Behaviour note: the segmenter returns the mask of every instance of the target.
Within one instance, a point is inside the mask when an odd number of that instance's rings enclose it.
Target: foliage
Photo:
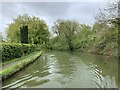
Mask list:
[[[15,19],[14,19],[13,23],[9,24],[7,31],[7,41],[13,42],[17,42],[17,44],[20,40],[20,36],[19,27],[22,25],[28,25],[29,33],[29,43],[35,44],[39,44],[41,48],[47,47],[48,49],[63,50],[79,51],[86,52],[90,52],[94,53],[112,55],[117,56],[118,50],[117,51],[118,46],[117,44],[118,38],[118,34],[120,31],[118,31],[120,27],[120,19],[119,19],[117,14],[118,10],[118,4],[120,4],[120,2],[113,2],[108,4],[107,8],[101,9],[100,10],[98,14],[97,14],[95,18],[96,20],[93,25],[94,26],[91,26],[79,23],[77,21],[73,20],[68,20],[60,19],[55,22],[52,28],[52,32],[55,34],[53,36],[49,33],[47,24],[42,20],[36,17],[31,17],[26,14],[22,16],[19,16]],[[23,46],[23,49],[26,49],[26,47],[24,48]],[[111,44],[113,45],[108,45]]]
[[[117,56],[118,50],[117,52],[118,44],[117,45],[118,37],[118,32],[117,28],[113,25],[114,26],[110,26],[109,24],[104,23],[104,26],[103,24],[101,28],[98,28],[99,29],[101,30],[97,30],[97,28],[96,29],[96,35],[97,37],[95,41],[92,45],[90,51],[93,52],[99,53],[102,54],[112,55]],[[110,44],[112,45],[109,45]]]
[[[79,26],[78,22],[71,20],[57,20],[55,23],[54,27],[53,25],[53,32],[58,35],[59,41],[62,41],[61,45],[62,44],[63,45],[65,41],[66,43],[67,44],[69,49],[72,51],[74,48],[74,41],[77,31],[79,27]]]
[[[17,58],[30,53],[36,50],[35,47],[36,49],[36,45],[30,44],[32,45],[28,44],[23,44],[9,43],[1,43],[2,47],[2,60],[3,62],[6,61],[16,58]]]
[[[76,49],[81,47],[82,48],[86,47],[85,42],[86,44],[88,40],[89,41],[90,38],[91,40],[93,33],[94,33],[89,25],[82,24],[78,25],[80,26],[79,30],[76,35],[76,39],[74,40],[75,42],[75,47]]]
[[[118,35],[119,31],[118,30],[120,25],[120,19],[118,19],[117,14],[117,10],[118,2],[112,2],[114,3],[109,3],[107,8],[106,8],[102,10],[100,8],[100,11],[96,17],[94,18],[96,19],[95,23],[91,26],[83,24],[81,24],[77,22],[70,20],[57,20],[54,24],[52,31],[57,35],[50,40],[50,45],[52,49],[63,50],[71,50],[84,52],[88,52],[102,54],[110,55],[114,56],[118,56],[118,45],[117,43],[118,39]]]
[[[55,24],[54,29],[53,27],[53,32],[55,32],[57,36],[55,36],[55,37],[51,39],[50,44],[52,45],[50,45],[52,49],[61,50],[71,50],[69,44],[67,37],[68,38],[69,36],[69,40],[72,41],[72,47],[74,48],[73,50],[75,51],[88,52],[102,54],[117,56],[118,50],[117,51],[118,45],[117,46],[118,37],[118,32],[117,27],[113,24],[114,25],[110,24],[104,22],[104,23],[95,22],[93,26],[92,27],[88,25],[83,24],[79,24],[79,27],[74,31],[77,31],[71,34],[70,35],[71,30],[70,32],[70,27],[75,27],[74,25],[72,26],[69,23],[68,26],[64,23],[63,25],[59,24],[64,21],[64,20],[60,22]],[[113,45],[108,45],[111,43]],[[67,34],[68,36],[68,37],[66,36]]]
[[[0,42],[3,42],[3,37],[0,31]]]
[[[38,44],[43,45],[47,44],[47,42],[49,39],[49,34],[48,27],[44,20],[40,19],[37,17],[33,16],[31,17],[26,14],[24,15],[19,15],[15,20],[14,18],[13,22],[8,25],[7,30],[7,42],[14,43],[19,43],[20,41],[20,27],[23,26],[27,25],[28,27],[28,42],[31,44]]]

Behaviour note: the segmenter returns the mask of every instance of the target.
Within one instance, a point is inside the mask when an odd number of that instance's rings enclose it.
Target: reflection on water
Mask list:
[[[114,88],[118,87],[118,65],[117,58],[110,58],[103,56],[77,52],[66,52],[54,51],[50,51],[48,52],[44,52],[40,58],[36,61],[27,67],[23,70],[14,75],[10,78],[6,80],[2,83],[3,85],[2,89],[3,88],[26,88],[30,87],[39,88]]]

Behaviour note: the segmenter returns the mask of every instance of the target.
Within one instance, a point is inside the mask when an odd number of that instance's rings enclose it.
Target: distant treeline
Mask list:
[[[23,26],[26,25],[28,26],[28,43],[31,44],[35,44],[39,45],[43,48],[51,49],[56,50],[69,50],[73,51],[90,52],[94,53],[110,55],[115,56],[119,55],[118,54],[118,42],[117,44],[118,38],[118,26],[120,26],[120,21],[117,15],[118,7],[118,2],[113,2],[109,4],[108,4],[107,8],[100,10],[96,16],[95,17],[96,20],[92,26],[91,24],[91,26],[79,23],[75,20],[71,20],[59,19],[55,21],[53,27],[49,30],[47,25],[44,20],[41,19],[37,17],[33,16],[32,17],[26,14],[24,15],[19,15],[15,20],[14,18],[13,23],[10,23],[7,28],[7,33],[6,42],[13,43],[20,43],[20,26],[23,25]],[[2,39],[1,35],[0,36]]]

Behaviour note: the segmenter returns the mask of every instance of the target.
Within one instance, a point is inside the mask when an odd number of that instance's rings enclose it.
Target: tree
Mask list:
[[[120,1],[111,1],[113,2],[108,2],[107,6],[105,7],[107,8],[101,9],[100,10],[97,16],[95,17],[96,21],[94,24],[93,29],[94,31],[98,31],[98,35],[99,33],[101,37],[106,38],[104,37],[108,37],[112,38],[112,37],[115,39],[110,39],[114,41],[115,40],[116,42],[120,32],[120,17],[119,12],[120,14],[119,10],[120,12]]]
[[[95,33],[91,30],[93,29],[88,25],[83,24],[79,24],[79,31],[77,32],[75,40],[74,39],[75,43],[74,42],[76,49],[81,48],[85,48],[88,43],[89,41],[89,43],[92,41],[90,41],[93,37],[93,33]]]
[[[79,23],[73,20],[57,20],[54,24],[54,26],[52,28],[54,33],[61,38],[62,38],[63,42],[65,40],[69,47],[69,48],[71,51],[74,50],[74,40],[76,36],[77,31],[79,28]]]
[[[28,43],[37,44],[39,44],[46,45],[49,39],[49,34],[48,27],[44,20],[40,19],[37,17],[33,16],[29,16],[26,14],[24,15],[20,15],[16,18],[13,20],[13,22],[8,25],[7,30],[7,41],[12,43],[12,42],[16,43],[20,43],[20,27],[23,26],[27,25],[28,27]]]
[[[92,33],[92,29],[91,28],[89,25],[81,24],[79,26],[79,30],[77,34],[80,38],[78,39],[82,39],[86,38],[86,40],[88,36]]]
[[[0,42],[3,42],[3,37],[0,31]]]
[[[95,18],[97,22],[104,23],[106,23],[118,25],[118,22],[120,25],[120,21],[119,17],[120,19],[119,13],[120,5],[120,1],[116,1],[112,2],[108,2],[107,7],[103,9],[99,9],[99,13],[97,14]]]

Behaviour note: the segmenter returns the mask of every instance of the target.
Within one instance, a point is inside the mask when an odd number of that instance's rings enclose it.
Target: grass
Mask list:
[[[11,60],[2,62],[1,61],[0,66],[3,66],[11,63],[14,62],[24,59],[36,53],[36,52],[37,51],[33,52],[27,55],[23,56],[22,57]]]
[[[4,80],[15,73],[23,68],[34,61],[35,60],[42,54],[42,51],[37,52],[33,57],[32,57],[26,60],[22,61],[21,62],[16,64],[12,66],[10,66],[10,67],[0,71],[0,75],[2,76],[2,80]]]

